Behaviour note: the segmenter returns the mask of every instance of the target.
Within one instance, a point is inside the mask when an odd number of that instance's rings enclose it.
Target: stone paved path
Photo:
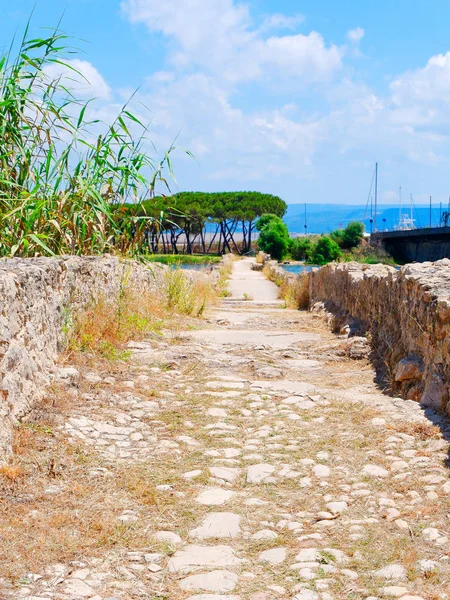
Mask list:
[[[248,294],[257,305],[227,301],[189,331],[175,338],[130,344],[133,356],[127,381],[94,369],[82,375],[87,410],[79,405],[62,427],[65,436],[94,450],[102,466],[90,473],[93,483],[122,464],[129,472],[146,467],[154,499],[146,504],[137,497],[117,517],[124,526],[149,532],[151,543],[144,549],[109,550],[101,556],[80,556],[76,563],[48,565],[47,572],[29,575],[30,581],[8,598],[119,600],[326,600],[400,598],[404,600],[450,599],[450,483],[447,463],[449,425],[431,412],[424,414],[417,404],[383,395],[374,383],[374,372],[366,360],[350,360],[350,342],[331,334],[322,316],[273,307],[273,286],[256,273],[247,278],[249,262],[237,263],[231,285],[235,298]],[[151,387],[151,398],[143,393]]]
[[[278,298],[278,287],[273,283],[268,281],[261,272],[254,271],[250,268],[255,259],[249,258],[245,258],[234,264],[233,275],[229,283],[230,296],[231,300],[244,300],[255,303],[275,304],[276,305],[281,304]]]

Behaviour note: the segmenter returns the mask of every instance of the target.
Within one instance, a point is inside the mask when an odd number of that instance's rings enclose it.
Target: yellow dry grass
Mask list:
[[[167,271],[161,289],[157,292],[150,293],[129,288],[125,286],[118,298],[99,297],[86,310],[74,314],[71,322],[66,328],[69,341],[69,353],[89,352],[111,359],[125,359],[129,356],[124,347],[129,340],[138,341],[143,339],[150,333],[160,335],[165,328],[175,328],[180,316],[188,316],[201,317],[207,306],[216,303],[220,293],[220,286],[214,283],[202,274],[192,276],[176,269]]]

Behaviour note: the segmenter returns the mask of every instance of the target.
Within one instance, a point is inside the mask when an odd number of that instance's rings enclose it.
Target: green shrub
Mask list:
[[[344,230],[343,234],[342,243],[342,247],[346,249],[350,249],[358,246],[360,243],[364,236],[364,224],[357,221],[355,221],[348,224]]]
[[[278,217],[277,220],[271,220],[262,227],[258,241],[258,249],[266,253],[270,254],[273,259],[282,260],[288,252],[290,239],[287,227]]]
[[[313,253],[314,249],[314,245],[311,239],[306,237],[301,238],[297,238],[291,241],[290,246],[290,251],[291,257],[295,260],[309,260]]]
[[[343,242],[344,230],[342,229],[338,229],[333,231],[330,233],[330,238],[334,241],[341,247]]]
[[[334,231],[330,233],[330,238],[338,244],[341,248],[346,249],[351,249],[357,247],[360,243],[364,236],[364,224],[358,221],[353,221],[347,225],[345,229],[339,229]]]
[[[319,265],[323,265],[341,258],[342,253],[338,245],[334,240],[327,236],[322,236],[317,242],[314,249],[311,259],[312,262]]]

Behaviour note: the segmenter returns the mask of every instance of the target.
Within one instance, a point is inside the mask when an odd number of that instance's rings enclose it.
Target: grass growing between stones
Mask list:
[[[218,292],[220,297],[228,297],[230,294],[228,287],[228,281],[231,275],[233,268],[233,262],[240,260],[240,257],[230,254],[225,256],[220,267],[219,272],[219,279],[217,285]]]
[[[130,365],[131,351],[125,347],[128,341],[144,340],[152,334],[155,341],[166,339],[192,322],[192,314],[198,316],[207,304],[215,302],[218,290],[210,281],[198,276],[176,275],[176,281],[192,298],[188,300],[172,294],[173,272],[169,272],[160,294],[152,295],[124,290],[118,303],[101,297],[83,314],[74,315],[69,351],[64,360],[82,371],[102,373],[95,382],[89,382],[82,377],[76,389],[53,387],[46,398],[16,430],[12,460],[0,468],[0,577],[15,584],[28,573],[42,572],[51,565],[59,563],[67,564],[82,556],[99,559],[108,552],[119,553],[127,550],[160,552],[164,544],[155,541],[152,530],[160,523],[165,528],[172,515],[180,525],[185,518],[190,527],[196,515],[184,511],[184,515],[172,513],[180,499],[175,495],[157,493],[156,487],[175,480],[184,462],[186,471],[193,468],[190,456],[181,462],[179,456],[161,457],[157,455],[130,468],[122,462],[113,461],[81,441],[69,441],[60,428],[76,408],[92,416],[97,411],[109,413],[110,397],[118,398],[127,395],[127,379],[136,381],[132,393],[151,402],[170,387],[163,373],[171,367],[157,361],[143,366]],[[170,417],[160,422],[148,418],[148,427],[156,432],[162,430],[164,439],[173,440],[176,430],[171,430]],[[130,510],[138,516],[138,523],[120,521],[121,514]],[[198,362],[189,363],[187,375],[196,379],[200,376]],[[150,369],[158,370],[164,377],[143,375]],[[193,485],[186,481],[186,490]]]
[[[127,363],[94,359],[89,365],[88,379],[81,377],[77,387],[59,391],[26,426],[19,427],[18,453],[0,476],[3,483],[0,536],[7,540],[7,558],[0,568],[14,583],[29,572],[42,573],[51,562],[87,563],[89,569],[109,574],[105,589],[95,588],[97,595],[130,599],[157,598],[184,600],[208,589],[180,590],[185,574],[167,569],[167,559],[193,543],[205,547],[205,554],[220,544],[228,546],[245,562],[232,568],[239,580],[232,594],[242,599],[293,598],[301,589],[318,592],[320,584],[330,597],[318,595],[318,600],[360,600],[368,597],[387,598],[384,587],[397,584],[423,600],[444,600],[448,576],[447,548],[425,539],[426,528],[434,527],[446,536],[448,505],[441,487],[446,482],[442,442],[435,428],[409,407],[403,411],[376,390],[366,364],[343,356],[338,373],[347,390],[347,396],[335,384],[331,366],[322,361],[318,371],[294,369],[285,364],[294,356],[325,353],[334,340],[322,321],[307,313],[274,310],[266,315],[267,336],[281,327],[320,330],[324,339],[274,351],[245,347],[246,359],[275,365],[286,379],[320,386],[315,405],[303,409],[286,399],[292,394],[268,387],[255,393],[257,378],[248,364],[234,360],[243,356],[243,348],[211,347],[185,337],[171,338],[167,330],[143,344],[148,354],[133,354]],[[235,537],[197,539],[195,532],[212,513],[226,513],[240,517],[240,534]],[[61,429],[73,416],[94,423],[120,425],[125,430],[94,436],[95,428]],[[274,466],[272,483],[248,481],[247,467],[261,463]],[[405,568],[405,579],[395,583],[376,577],[374,572],[393,563]],[[307,549],[318,550],[317,564],[305,572],[296,555]],[[229,493],[223,504],[200,503],[198,496],[212,490]],[[276,565],[261,561],[261,552],[284,548],[286,559]],[[51,542],[33,555],[32,540],[51,526]],[[144,553],[161,554],[161,572],[149,572]],[[426,557],[438,565],[424,575],[418,563]],[[384,470],[381,477],[369,475],[363,468],[369,463]],[[218,468],[234,469],[234,477],[220,480]],[[157,531],[177,534],[182,540],[158,538]],[[260,530],[271,530],[273,539],[253,538]],[[209,327],[199,320],[183,317],[185,324]],[[118,519],[125,511],[136,519],[125,524]],[[344,562],[338,562],[332,551],[345,552]],[[330,502],[346,505],[334,514]],[[68,493],[43,493],[54,486]],[[123,443],[138,434],[132,449]],[[328,474],[318,473],[315,467],[329,467]],[[27,524],[17,534],[20,519]],[[198,574],[213,569],[200,567]]]
[[[172,554],[174,550],[169,544],[155,540],[153,533],[155,529],[168,529],[168,522],[176,522],[178,531],[186,534],[200,516],[201,507],[192,503],[189,510],[180,503],[179,493],[196,495],[196,486],[204,482],[204,478],[191,482],[178,483],[180,473],[194,468],[200,459],[198,452],[181,455],[170,453],[161,457],[157,454],[130,469],[128,464],[106,458],[82,442],[69,442],[59,427],[77,405],[81,407],[82,398],[75,400],[63,390],[57,388],[34,410],[30,421],[17,427],[13,446],[14,456],[0,471],[0,578],[15,583],[27,581],[26,573],[38,573],[55,564],[75,561],[81,557],[100,558],[111,551],[113,559],[123,563],[120,553],[129,550]],[[180,432],[178,427],[172,428],[173,421],[178,422],[178,413],[168,411],[163,421],[155,419],[149,423],[154,431],[159,430],[164,440],[173,440]],[[88,384],[81,382],[79,390],[81,396],[95,390],[99,399],[90,407],[91,411],[104,410],[103,394],[111,395],[111,387],[104,384]],[[137,522],[122,522],[119,517],[127,510],[138,516]],[[168,485],[177,483],[177,492],[157,492],[157,485]],[[123,367],[115,367],[115,376],[137,376]],[[134,393],[145,395],[145,388],[137,388]],[[154,397],[156,391],[151,389],[150,398]],[[160,393],[165,387],[160,381]]]
[[[130,547],[147,548],[151,541],[149,534],[140,528],[120,522],[118,518],[123,510],[129,507],[129,501],[124,493],[118,487],[112,474],[97,477],[93,471],[101,473],[102,464],[97,455],[84,446],[71,445],[59,436],[52,433],[49,425],[32,427],[24,425],[17,429],[14,443],[15,461],[1,472],[0,521],[0,534],[2,541],[0,553],[0,576],[15,581],[29,573],[41,570],[53,564],[73,560],[82,553],[100,557],[107,550]],[[13,469],[20,471],[20,477],[11,479]]]
[[[87,310],[74,315],[72,323],[68,328],[69,354],[84,352],[99,355],[110,360],[123,360],[130,357],[126,347],[127,342],[144,340],[150,333],[161,337],[163,330],[182,328],[182,317],[187,316],[201,317],[207,306],[216,303],[221,288],[207,277],[195,274],[192,276],[179,270],[171,270],[166,273],[160,290],[155,294],[124,287],[117,298],[98,297]]]

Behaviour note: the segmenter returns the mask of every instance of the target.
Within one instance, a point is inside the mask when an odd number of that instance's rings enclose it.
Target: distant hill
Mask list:
[[[307,217],[308,233],[320,234],[327,233],[339,228],[343,228],[352,221],[360,221],[365,223],[366,231],[370,232],[370,214],[366,212],[366,207],[362,205],[310,204],[307,208]],[[290,233],[305,233],[304,204],[290,204],[284,219]],[[394,205],[379,205],[377,219],[377,230],[391,229],[399,223],[399,207]],[[413,217],[416,227],[429,227],[429,206],[420,205],[413,207]],[[432,212],[432,225],[437,227],[440,223],[440,216],[439,207],[433,207]],[[404,207],[402,213],[409,217],[409,207]]]

